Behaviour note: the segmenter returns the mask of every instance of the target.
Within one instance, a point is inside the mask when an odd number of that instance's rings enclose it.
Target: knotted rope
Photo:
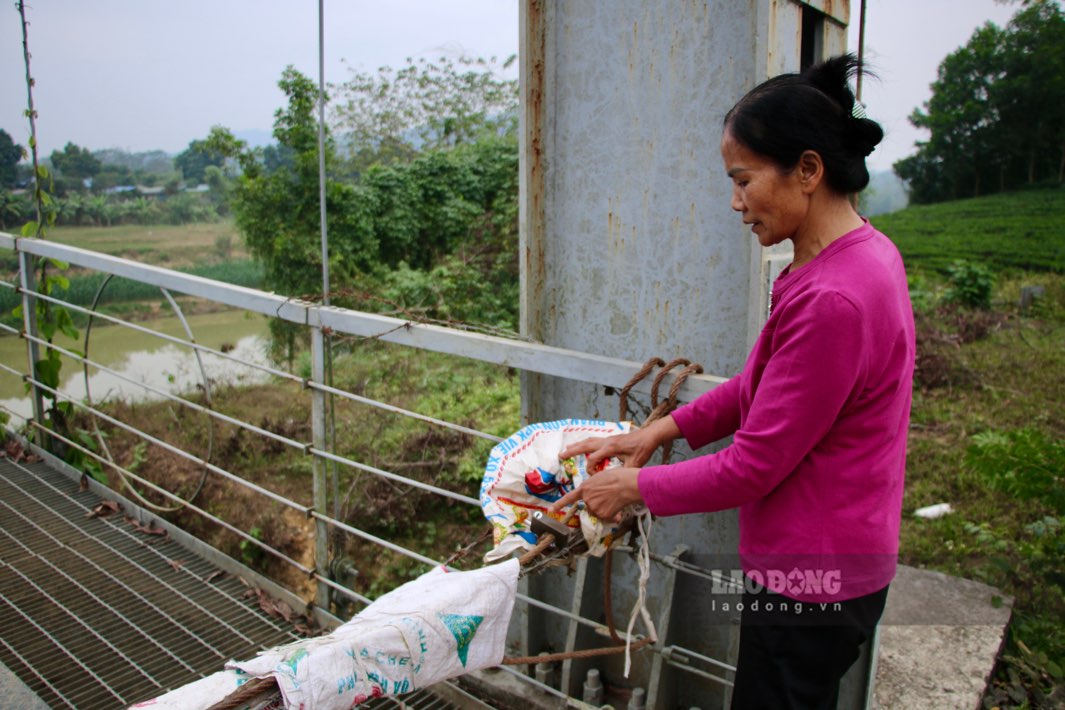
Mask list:
[[[663,368],[656,374],[651,387],[651,411],[642,423],[644,427],[672,412],[676,407],[679,390],[691,374],[702,374],[704,370],[701,364],[693,363],[685,358],[676,358],[667,363],[658,357],[651,357],[626,384],[619,393],[619,421],[624,421],[630,418],[628,394],[635,385],[647,377],[655,367]],[[677,367],[684,366],[675,376],[665,400],[659,402],[659,391],[666,376]],[[662,445],[662,464],[668,464],[671,458],[673,443],[669,441]]]
[[[624,651],[626,655],[625,674],[627,678],[631,661],[630,653],[656,642],[656,633],[645,604],[646,588],[650,573],[649,546],[647,540],[651,522],[649,514],[645,531],[642,514],[635,519],[642,542],[636,554],[640,570],[637,601],[629,620],[625,640],[617,632],[613,615],[611,587],[612,569],[612,555],[608,552],[604,561],[604,613],[608,631],[612,640],[618,645],[606,647],[531,656],[503,658],[502,665],[517,665],[610,655]],[[653,380],[651,390],[651,412],[641,425],[645,426],[667,415],[675,409],[679,390],[690,375],[702,373],[703,367],[684,358],[677,358],[668,362],[658,357],[651,357],[619,391],[619,422],[628,419],[630,414],[628,400],[629,394],[633,387],[648,376],[656,367],[662,368]],[[537,545],[519,558],[519,563],[524,566],[535,559],[554,542],[554,535],[546,534],[538,540]],[[659,402],[659,391],[666,376],[678,366],[684,366],[676,375],[665,399]],[[633,642],[632,632],[637,616],[641,615],[650,635]],[[672,441],[662,445],[662,462],[668,464],[672,453]],[[568,522],[577,509],[575,505],[563,522]]]

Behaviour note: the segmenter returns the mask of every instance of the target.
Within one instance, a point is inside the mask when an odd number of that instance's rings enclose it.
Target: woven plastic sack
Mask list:
[[[358,615],[329,634],[265,651],[250,661],[227,664],[227,668],[235,668],[255,677],[275,676],[287,708],[347,709],[376,697],[413,692],[449,678],[499,664],[503,660],[506,635],[516,594],[518,563],[514,560],[466,572],[447,571],[440,566],[380,597]]]
[[[150,700],[132,705],[130,709],[150,708],[154,710],[203,710],[223,701],[251,678],[240,670],[226,669],[205,677]],[[285,707],[281,698],[277,697],[266,702],[242,707],[241,710],[280,710]]]
[[[560,462],[559,454],[568,446],[590,437],[604,437],[629,432],[629,422],[610,422],[594,420],[566,419],[526,426],[494,447],[490,453],[480,492],[480,501],[484,515],[493,528],[494,548],[484,556],[486,562],[496,561],[532,548],[536,543],[536,536],[531,530],[531,515],[539,510],[561,521],[566,513],[548,513],[549,506],[581,483],[589,475],[584,454]],[[582,509],[580,514],[569,521],[569,527],[580,527],[588,546],[588,554],[602,556],[614,541],[617,530],[613,524],[601,520]],[[600,470],[622,464],[613,457]]]
[[[352,708],[373,698],[405,694],[472,671],[498,665],[503,658],[507,630],[513,610],[519,566],[517,559],[467,572],[447,571],[440,566],[380,597],[352,619],[327,635],[303,640],[261,652],[256,658],[241,662],[230,661],[224,670],[135,707],[200,710],[221,701],[252,678],[274,677],[280,690],[279,701],[252,709],[294,708],[332,710]]]

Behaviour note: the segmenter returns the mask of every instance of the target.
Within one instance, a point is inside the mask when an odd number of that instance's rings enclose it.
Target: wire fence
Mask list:
[[[292,572],[284,580],[303,579],[313,583],[316,603],[324,608],[366,604],[377,590],[364,579],[346,584],[335,563],[355,541],[423,566],[440,565],[446,556],[440,546],[426,548],[396,540],[412,538],[407,529],[390,536],[340,507],[341,479],[351,492],[368,481],[393,488],[396,498],[418,491],[433,503],[464,511],[479,509],[475,483],[407,474],[398,469],[417,470],[423,461],[400,461],[386,467],[369,452],[334,446],[328,432],[339,406],[343,424],[354,427],[373,426],[367,411],[398,418],[424,430],[419,435],[432,441],[433,431],[445,431],[460,455],[502,440],[497,433],[339,387],[323,378],[325,363],[335,355],[328,342],[330,335],[350,336],[356,344],[387,342],[425,353],[466,360],[503,371],[513,368],[620,389],[641,364],[465,330],[318,305],[52,243],[0,235],[0,250],[14,250],[20,261],[20,283],[0,282],[0,289],[12,289],[22,301],[25,327],[19,329],[0,324],[0,332],[23,339],[30,353],[23,368],[0,362],[0,371],[27,384],[34,397],[52,404],[46,421],[41,403],[25,426],[42,445],[91,463],[140,497],[172,505],[233,537],[234,547],[253,563],[266,556]],[[307,330],[311,345],[311,377],[298,375],[273,364],[256,363],[227,352],[43,294],[32,285],[34,259],[47,258],[156,286],[176,308],[171,291],[298,324]],[[205,373],[202,393],[178,393],[144,382],[68,347],[62,347],[41,336],[33,322],[38,302],[64,308],[103,322],[220,360],[229,366],[259,371],[286,388],[285,399],[305,398],[311,422],[297,422],[287,428],[267,424],[271,413],[264,410],[259,424],[225,412],[220,404],[203,396],[210,384]],[[158,430],[132,408],[84,399],[47,384],[39,372],[29,372],[28,364],[50,348],[68,365],[120,378],[160,401],[176,425]],[[292,540],[266,536],[260,528],[231,522],[213,497],[204,502],[178,491],[186,477],[172,475],[179,470],[212,478],[210,486],[225,486],[305,521],[296,531],[307,535],[301,550]],[[232,470],[241,457],[229,457],[229,465],[214,461],[213,446],[206,455],[194,454],[186,428],[231,443],[255,438],[258,447],[276,457],[287,456],[298,482],[257,481],[247,470]],[[659,643],[650,648],[666,663],[729,686],[729,679],[700,669],[692,661],[729,673],[734,667],[689,649]],[[518,601],[604,635],[608,630],[603,623],[521,593]],[[689,400],[724,380],[710,376],[690,376],[677,394]],[[129,455],[140,447],[151,450],[154,461],[165,455],[172,462],[162,476]],[[710,579],[714,573],[658,556],[655,561],[675,572]],[[103,441],[124,439],[126,458],[117,461]],[[486,526],[464,512],[458,515],[468,523],[455,529],[469,533]],[[452,551],[470,540],[445,538],[442,542]],[[308,497],[305,485],[309,477],[313,486]],[[543,686],[521,672],[518,677]],[[647,391],[638,385],[633,394]]]

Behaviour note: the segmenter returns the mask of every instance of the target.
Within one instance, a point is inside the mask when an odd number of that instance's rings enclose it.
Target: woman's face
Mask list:
[[[803,189],[798,170],[784,171],[774,162],[750,150],[733,138],[726,128],[721,143],[721,151],[726,171],[733,182],[731,207],[741,213],[744,224],[748,224],[764,248],[795,238],[806,219],[809,206],[809,197]]]

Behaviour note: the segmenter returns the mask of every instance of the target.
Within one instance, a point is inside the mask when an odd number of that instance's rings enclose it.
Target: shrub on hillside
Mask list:
[[[988,310],[991,304],[991,297],[994,281],[992,273],[985,266],[971,262],[958,260],[947,269],[949,285],[944,297],[946,302],[958,304],[970,308]]]

